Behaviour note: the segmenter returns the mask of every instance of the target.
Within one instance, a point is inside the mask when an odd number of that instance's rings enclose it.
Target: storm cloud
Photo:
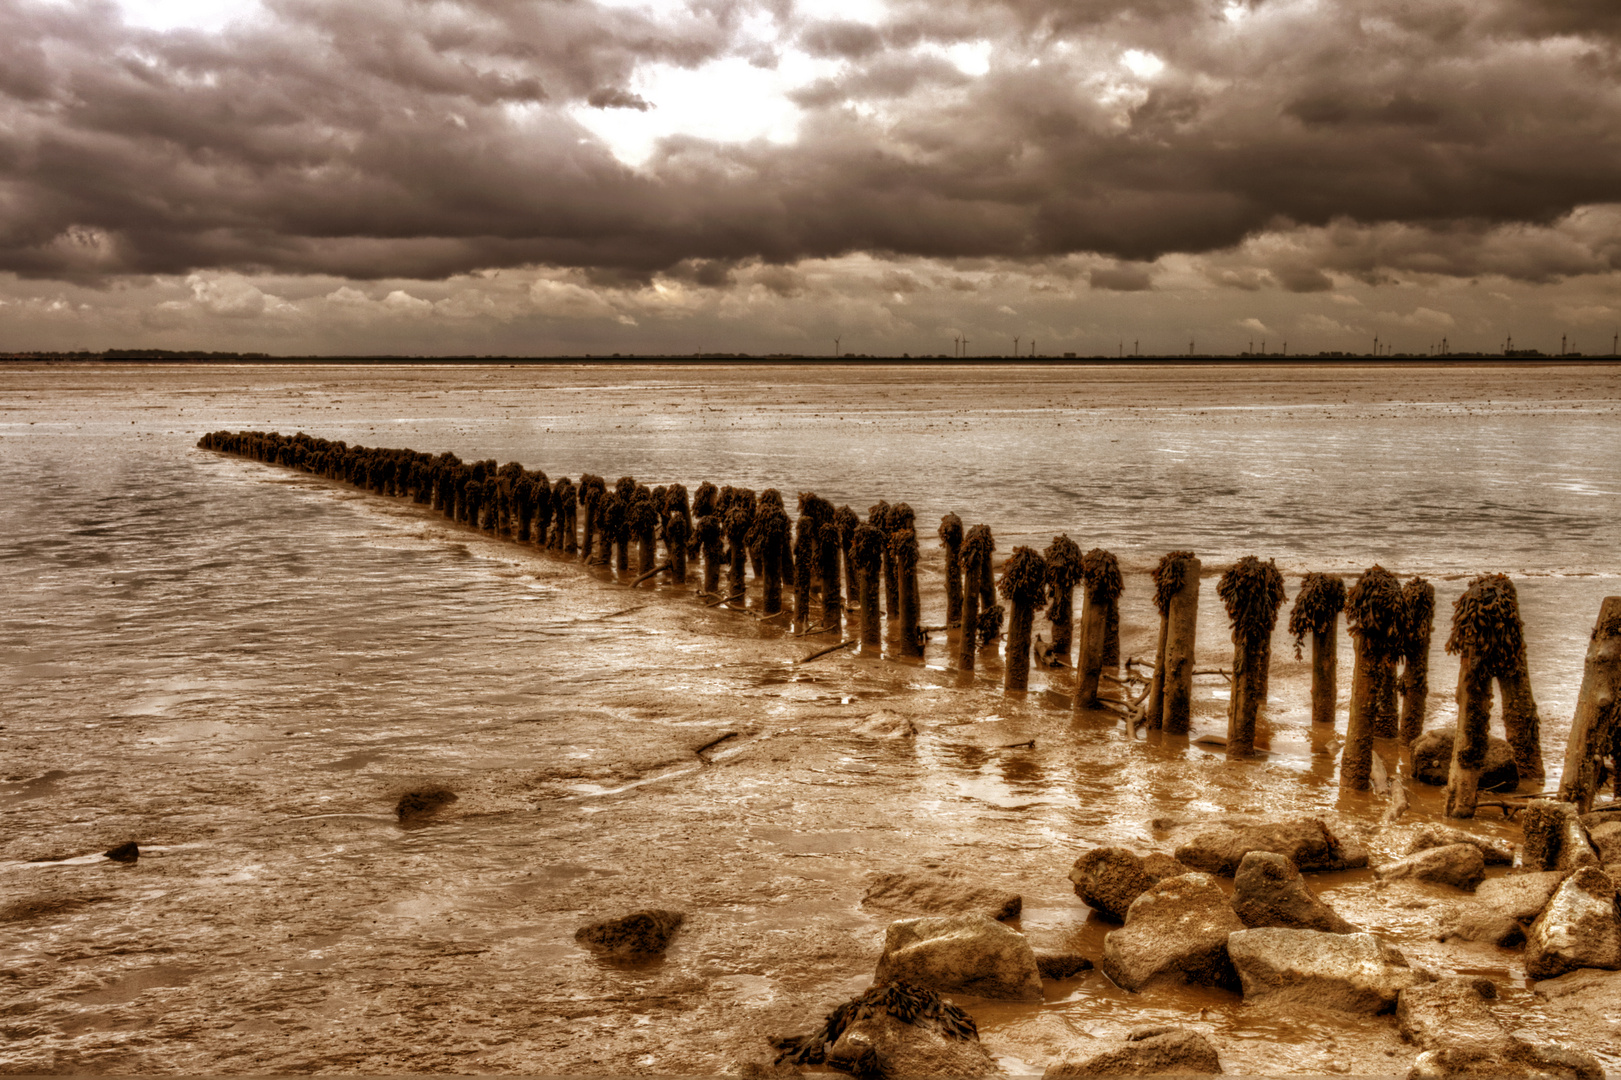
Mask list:
[[[707,0],[639,8],[572,0],[274,0],[219,33],[129,26],[109,0],[0,0],[0,271],[79,283],[204,271],[427,281],[504,267],[557,266],[632,285],[662,274],[707,287],[735,287],[737,265],[776,267],[867,252],[884,258],[1045,260],[1089,254],[1094,289],[1152,291],[1147,265],[1174,254],[1213,255],[1207,278],[1243,290],[1261,283],[1304,294],[1330,290],[1333,272],[1372,282],[1390,271],[1546,281],[1621,267],[1621,15],[1611,0],[900,0],[863,22],[796,7],[792,0]],[[785,96],[799,112],[792,137],[726,141],[674,132],[643,161],[627,164],[589,124],[588,111],[655,118],[668,106],[637,83],[649,65],[686,72],[731,59],[768,71],[793,52],[823,66]],[[760,273],[758,281],[782,296],[800,288],[792,275]]]

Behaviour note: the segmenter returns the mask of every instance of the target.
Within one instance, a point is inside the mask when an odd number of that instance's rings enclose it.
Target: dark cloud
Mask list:
[[[859,251],[885,256],[1038,259],[1083,252],[1135,264],[1173,253],[1221,252],[1262,234],[1304,230],[1310,242],[1267,271],[1284,290],[1326,290],[1330,273],[1506,274],[1539,281],[1621,268],[1614,214],[1588,212],[1621,194],[1621,9],[1611,0],[1345,0],[1332,4],[1255,3],[1233,23],[1218,0],[952,0],[896,4],[884,25],[795,21],[791,5],[715,0],[661,15],[578,0],[268,0],[269,15],[217,35],[127,28],[105,0],[0,0],[0,271],[77,280],[211,268],[363,278],[438,277],[489,267],[545,263],[643,283],[661,271],[701,285],[725,285],[749,259],[776,266]],[[770,9],[788,28],[785,38],[844,67],[795,95],[806,111],[797,141],[724,144],[673,136],[641,170],[622,165],[573,118],[573,108],[656,109],[631,88],[640,64],[695,67],[731,55],[769,64],[776,54],[748,30]],[[1148,288],[1148,272],[1128,266],[1091,272],[1095,289]],[[990,71],[966,76],[948,57],[951,47],[988,41]],[[1119,61],[1128,48],[1160,58],[1164,71],[1136,78]]]
[[[1152,288],[1152,277],[1146,268],[1134,266],[1118,266],[1110,268],[1099,268],[1091,271],[1089,276],[1090,288],[1112,291],[1129,292],[1147,291]]]

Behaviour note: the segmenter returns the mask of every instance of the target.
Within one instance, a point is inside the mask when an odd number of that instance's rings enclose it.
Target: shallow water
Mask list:
[[[1556,780],[1592,619],[1621,572],[1612,536],[1621,511],[1616,369],[1218,369],[31,367],[0,367],[0,587],[8,598],[0,640],[0,902],[67,897],[58,914],[0,923],[0,966],[16,970],[5,1069],[714,1072],[865,985],[886,917],[860,908],[863,874],[933,859],[971,866],[1024,892],[1028,933],[1096,955],[1107,926],[1087,916],[1063,875],[1079,851],[1099,843],[1157,844],[1156,816],[1334,811],[1373,827],[1384,801],[1337,791],[1333,741],[1309,731],[1307,669],[1280,631],[1260,762],[1234,763],[1204,746],[1147,740],[1100,716],[1070,721],[1065,676],[1036,674],[1029,697],[1001,696],[994,657],[964,686],[937,634],[923,667],[840,655],[795,669],[810,644],[666,588],[628,591],[581,567],[451,526],[410,505],[194,448],[203,431],[248,427],[522,462],[551,474],[620,476],[815,491],[837,502],[909,501],[925,534],[925,624],[945,621],[931,523],[948,510],[995,528],[1000,555],[1062,532],[1123,559],[1122,651],[1151,656],[1156,626],[1144,573],[1166,549],[1192,547],[1203,558],[1200,665],[1232,659],[1213,579],[1237,556],[1275,557],[1287,574],[1384,566],[1437,579],[1430,725],[1451,723],[1454,662],[1441,651],[1451,601],[1475,572],[1510,571],[1520,591],[1552,785]],[[976,1013],[996,1054],[1038,1072],[1065,1040],[1193,1014],[1233,1060],[1254,1070],[1329,1071],[1356,1041],[1369,1061],[1392,1061],[1388,1021],[1258,1019],[1223,993],[1127,996],[1095,971],[1054,988],[1046,1008],[983,1005]],[[1430,942],[1433,895],[1394,909],[1366,873],[1318,881],[1328,900],[1440,970],[1483,969],[1519,986],[1518,954]],[[677,903],[693,915],[667,960],[644,971],[602,968],[572,943],[574,925],[644,903]],[[399,793],[430,783],[461,796],[429,824],[404,829],[391,813]],[[880,706],[915,717],[922,734],[899,745],[851,737],[847,729]],[[1194,735],[1225,730],[1223,682],[1201,679]],[[144,849],[133,867],[86,857],[131,837]],[[1439,813],[1435,792],[1417,791],[1414,819]],[[695,759],[693,750],[732,730],[740,734]],[[1478,829],[1518,834],[1484,815]]]

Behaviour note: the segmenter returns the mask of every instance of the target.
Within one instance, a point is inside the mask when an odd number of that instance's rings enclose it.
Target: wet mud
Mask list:
[[[1341,626],[1338,723],[1311,724],[1311,666],[1278,626],[1251,758],[1199,741],[1226,732],[1231,695],[1221,675],[1194,677],[1189,738],[1134,729],[1111,712],[1071,709],[1074,671],[1034,666],[1027,691],[1005,692],[1000,640],[958,672],[956,631],[928,633],[921,658],[906,661],[887,619],[882,654],[850,649],[796,663],[827,643],[750,617],[764,599],[750,574],[744,612],[702,607],[695,582],[626,588],[635,575],[500,541],[416,505],[188,447],[204,429],[257,426],[522,461],[557,476],[615,469],[667,483],[702,480],[611,434],[640,387],[545,388],[602,441],[594,460],[552,460],[537,432],[495,393],[445,404],[469,373],[373,385],[357,375],[278,373],[275,386],[181,373],[141,389],[157,418],[125,434],[116,375],[65,385],[49,371],[10,385],[0,462],[26,513],[3,533],[6,689],[0,736],[0,1067],[9,1072],[718,1074],[772,1056],[771,1040],[816,1030],[830,1009],[868,988],[890,913],[861,906],[871,873],[947,867],[1024,897],[1017,925],[1039,949],[1099,957],[1111,924],[1077,899],[1066,874],[1080,853],[1104,843],[1169,851],[1182,829],[1220,815],[1319,814],[1387,862],[1444,809],[1441,789],[1410,783],[1407,816],[1385,825],[1388,796],[1339,788],[1352,650]],[[1210,1037],[1228,1074],[1404,1074],[1416,1054],[1386,1017],[1255,1009],[1223,989],[1122,991],[1096,968],[1045,984],[1040,1004],[957,999],[1004,1070],[1025,1074],[1150,1022],[1188,1026]],[[1242,552],[1277,558],[1292,598],[1304,572],[1360,568],[1375,560],[1432,578],[1444,613],[1474,574],[1507,568],[1517,579],[1552,787],[1595,613],[1617,570],[1579,536],[1545,542],[1569,577],[1527,576],[1513,539],[1430,540],[1408,553],[1330,549],[1318,563],[1305,557],[1319,526],[1283,510],[1276,548],[1247,536],[1205,546],[1196,671],[1232,665],[1233,648],[1215,582]],[[1339,913],[1438,973],[1484,974],[1500,986],[1494,1012],[1526,1038],[1567,1040],[1621,1069],[1621,1036],[1591,994],[1534,995],[1517,951],[1434,937],[1458,890],[1355,871],[1311,875],[1312,888]],[[997,528],[998,557],[1063,531],[1121,555],[1120,655],[1152,660],[1161,626],[1148,574],[1163,551],[1207,542],[1166,527],[1157,548],[1086,524],[1107,514],[1072,492],[1068,518],[1003,507],[957,479],[948,499],[897,474],[844,490],[800,468],[790,447],[763,477],[704,468],[716,481],[819,490],[837,503],[906,498],[928,522],[949,511]],[[580,926],[644,909],[679,909],[686,917],[661,957],[626,962],[575,941]],[[1511,405],[1557,418],[1565,392],[1608,421],[1614,394],[1580,376],[1489,387],[1500,400],[1460,402],[1460,415]],[[1306,382],[1269,416],[1286,434],[1289,410],[1357,394],[1364,429],[1435,423],[1427,405],[1387,403],[1371,389]],[[919,547],[921,625],[947,624],[942,551],[932,537]],[[408,433],[381,431],[412,392],[441,396]],[[855,731],[880,711],[906,719],[918,734],[894,739]],[[1468,829],[1517,842],[1520,828],[1484,806]],[[1429,658],[1433,685],[1450,686],[1458,668],[1437,633]],[[1431,694],[1426,728],[1456,723],[1451,694]],[[1551,510],[1579,534],[1589,509],[1577,498]],[[1420,380],[1400,394],[1406,402],[1441,400],[1443,388]],[[673,398],[696,411],[720,399],[688,388]],[[102,853],[133,837],[140,858],[116,863]],[[1397,771],[1400,746],[1377,737],[1372,748]],[[500,372],[489,390],[537,393]],[[1598,485],[1597,473],[1566,462],[1573,483]],[[1502,512],[1511,519],[1545,496],[1533,491]],[[1200,384],[1190,413],[1225,392]],[[852,433],[882,418],[850,409]]]

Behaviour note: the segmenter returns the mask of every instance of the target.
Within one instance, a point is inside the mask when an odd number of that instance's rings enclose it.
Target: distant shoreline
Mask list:
[[[525,357],[503,356],[275,356],[251,354],[166,354],[160,351],[115,353],[34,353],[0,354],[0,364],[6,365],[273,366],[646,366],[773,366],[796,365],[1002,367],[1159,366],[1390,367],[1395,368],[1604,366],[1621,364],[1619,356],[1460,354],[1444,356],[1375,356],[1340,354],[1288,356],[1278,355],[1212,354],[1115,357],[1103,356],[1026,357],[842,356],[715,354],[675,355],[590,355]]]

